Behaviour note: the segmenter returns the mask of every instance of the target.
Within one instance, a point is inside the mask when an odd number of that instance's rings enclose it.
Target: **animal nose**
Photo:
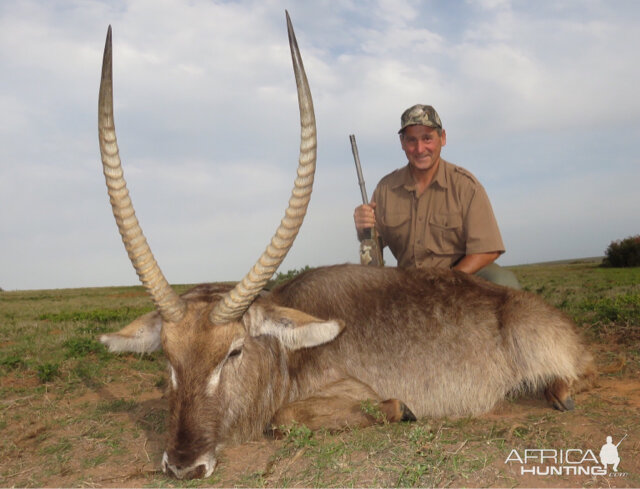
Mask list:
[[[216,460],[213,456],[207,455],[201,456],[192,464],[187,466],[175,465],[170,463],[168,455],[166,451],[163,455],[162,464],[162,469],[164,473],[171,475],[179,479],[197,479],[210,477],[214,470],[216,465]]]

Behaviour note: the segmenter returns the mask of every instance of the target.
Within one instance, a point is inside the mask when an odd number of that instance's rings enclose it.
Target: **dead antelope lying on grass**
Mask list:
[[[266,294],[258,296],[290,248],[301,224],[309,201],[315,167],[315,121],[311,96],[291,25],[287,18],[294,70],[297,82],[302,128],[300,164],[289,208],[270,245],[244,279],[237,286],[201,285],[179,297],[170,287],[156,263],[137,222],[122,173],[113,124],[110,30],[106,42],[99,106],[100,143],[105,175],[116,221],[134,267],[158,308],[120,331],[100,338],[113,351],[148,351],[163,347],[170,365],[169,399],[170,413],[168,441],[162,464],[163,470],[180,478],[209,476],[215,468],[217,453],[223,446],[259,437],[268,429],[296,423],[332,429],[369,425],[382,420],[363,411],[363,403],[374,403],[387,421],[413,420],[417,416],[472,415],[486,412],[505,396],[527,389],[543,389],[554,408],[571,409],[570,391],[575,382],[592,371],[592,360],[570,319],[532,294],[500,287],[462,273],[446,271],[410,270],[342,265],[311,270]]]

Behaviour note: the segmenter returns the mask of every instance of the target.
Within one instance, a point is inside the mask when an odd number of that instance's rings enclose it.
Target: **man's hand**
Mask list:
[[[366,229],[375,228],[376,221],[375,218],[375,211],[376,203],[372,202],[369,204],[364,204],[357,207],[354,212],[354,220],[359,240],[362,240],[364,236],[364,232]]]

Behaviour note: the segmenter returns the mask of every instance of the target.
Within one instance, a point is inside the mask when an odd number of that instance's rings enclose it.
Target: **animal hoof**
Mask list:
[[[418,421],[416,417],[410,409],[403,403],[402,404],[402,416],[400,421],[403,422],[413,422]]]
[[[558,399],[554,400],[553,405],[554,408],[560,411],[569,411],[574,409],[575,408],[575,404],[572,398],[571,397],[567,397],[564,401],[562,401]]]

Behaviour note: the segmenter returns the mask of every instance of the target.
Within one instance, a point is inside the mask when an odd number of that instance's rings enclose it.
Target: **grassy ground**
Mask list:
[[[531,265],[513,268],[524,288],[542,296],[550,303],[568,313],[578,325],[582,327],[588,339],[599,344],[615,343],[624,347],[624,351],[612,350],[614,355],[622,355],[631,362],[630,369],[637,372],[640,355],[640,268],[606,268],[598,266],[599,261],[578,261],[566,262],[549,265]]]
[[[116,330],[153,307],[141,287],[0,292],[0,486],[47,487],[158,487],[189,486],[289,487],[418,486],[515,487],[640,487],[640,269],[605,269],[590,261],[524,266],[513,268],[524,286],[570,314],[584,332],[602,373],[597,387],[576,397],[577,409],[568,413],[553,412],[537,397],[505,401],[492,412],[479,418],[447,419],[422,419],[415,423],[387,425],[338,433],[310,432],[303,427],[292,428],[285,440],[261,440],[225,450],[215,474],[207,480],[180,482],[165,478],[159,469],[163,448],[167,404],[162,396],[165,379],[165,362],[161,353],[144,356],[107,354],[95,337],[103,332]],[[524,455],[524,449],[591,450],[597,455],[607,435],[617,442],[627,434],[619,449],[621,459],[619,474],[538,476],[523,471],[518,463],[504,461],[515,451]]]

